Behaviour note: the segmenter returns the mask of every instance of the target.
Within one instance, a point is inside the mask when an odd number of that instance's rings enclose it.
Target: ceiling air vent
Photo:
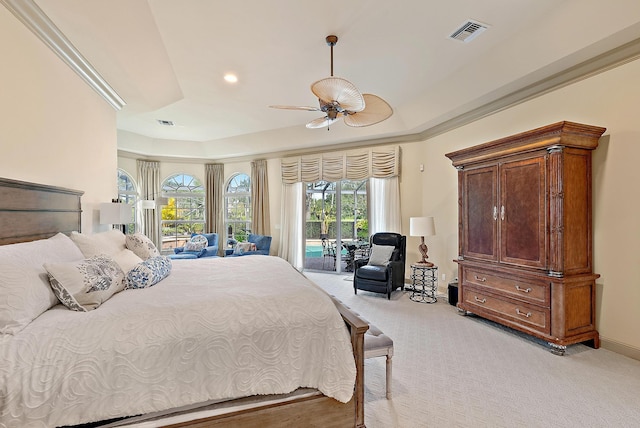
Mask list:
[[[174,122],[169,120],[160,120],[160,119],[156,121],[161,125],[166,126],[174,126]]]
[[[472,20],[468,20],[449,36],[449,38],[455,40],[467,43],[469,42],[485,31],[489,26],[480,22]]]

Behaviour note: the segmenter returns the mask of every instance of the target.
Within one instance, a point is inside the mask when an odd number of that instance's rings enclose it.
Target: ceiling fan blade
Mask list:
[[[306,124],[306,127],[310,129],[314,129],[326,127],[328,128],[331,124],[337,121],[337,119],[331,119],[325,116],[314,120]]]
[[[393,114],[393,110],[387,102],[378,96],[370,94],[363,94],[366,105],[365,109],[359,112],[351,113],[344,117],[345,124],[354,127],[360,127],[369,126],[380,122],[388,118]]]
[[[336,77],[330,77],[317,81],[311,85],[311,90],[319,99],[325,103],[330,103],[337,102],[342,109],[357,112],[362,111],[365,107],[365,101],[362,95],[352,83],[344,79]]]
[[[320,108],[316,107],[306,106],[297,106],[277,105],[270,105],[267,107],[271,108],[282,109],[296,110],[315,111],[321,111]]]

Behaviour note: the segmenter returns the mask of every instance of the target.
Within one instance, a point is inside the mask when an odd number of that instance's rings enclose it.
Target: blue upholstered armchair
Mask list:
[[[271,236],[260,235],[254,234],[249,234],[247,242],[255,244],[256,250],[247,251],[241,250],[237,245],[242,243],[236,243],[236,248],[230,249],[225,249],[225,255],[229,257],[243,256],[248,255],[269,255],[272,238]]]
[[[217,233],[211,233],[199,234],[193,233],[191,236],[193,241],[194,237],[200,236],[204,236],[207,241],[206,246],[201,250],[191,251],[187,249],[188,245],[186,245],[183,247],[179,247],[174,249],[174,253],[182,256],[179,258],[192,258],[209,257],[213,257],[218,255],[218,237]],[[186,257],[190,255],[193,257]]]

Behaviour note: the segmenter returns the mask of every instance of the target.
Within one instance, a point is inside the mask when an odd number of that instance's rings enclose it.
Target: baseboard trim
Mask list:
[[[608,350],[628,357],[640,361],[640,349],[631,346],[612,340],[600,337],[600,341],[601,347]]]

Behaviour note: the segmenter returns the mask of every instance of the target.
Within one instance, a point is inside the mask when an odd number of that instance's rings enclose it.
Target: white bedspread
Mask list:
[[[299,387],[312,387],[344,403],[352,397],[355,380],[355,367],[349,335],[342,319],[327,295],[297,272],[283,259],[265,256],[174,260],[172,274],[152,288],[119,292],[96,310],[85,313],[71,311],[59,305],[46,312],[16,335],[0,337],[0,427],[34,427],[68,425],[157,411],[215,399],[290,392]]]

